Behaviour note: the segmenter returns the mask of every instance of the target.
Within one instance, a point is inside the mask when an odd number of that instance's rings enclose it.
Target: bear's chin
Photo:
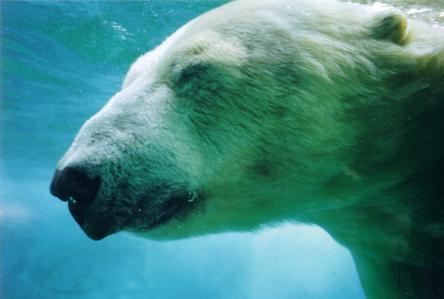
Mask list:
[[[92,214],[91,211],[85,211],[77,205],[69,201],[68,206],[69,210],[72,216],[77,223],[88,237],[94,240],[100,240],[118,231],[116,227],[114,219],[112,217],[104,215]]]

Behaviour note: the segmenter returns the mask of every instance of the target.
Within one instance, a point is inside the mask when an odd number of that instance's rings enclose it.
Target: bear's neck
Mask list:
[[[344,146],[343,152],[350,154],[346,157],[335,154],[339,147],[332,148],[332,154],[338,165],[335,173],[321,186],[320,203],[311,211],[307,211],[306,216],[313,219],[346,243],[358,240],[357,236],[364,231],[375,231],[374,238],[380,240],[377,231],[385,232],[391,236],[407,233],[420,222],[424,225],[442,222],[442,208],[444,176],[444,158],[442,152],[444,148],[444,89],[439,79],[423,77],[426,80],[413,80],[421,83],[407,84],[395,83],[401,78],[392,78],[393,91],[407,95],[396,98],[381,98],[379,103],[368,104],[347,113],[352,118],[344,119],[344,123],[355,129],[349,133],[356,138]],[[341,223],[353,224],[344,228]],[[369,234],[365,234],[368,242]]]
[[[358,138],[343,151],[350,153],[350,157],[342,160],[343,165],[337,168],[337,173],[329,178],[322,187],[317,200],[298,215],[300,221],[317,224],[326,230],[339,242],[346,246],[353,255],[368,298],[402,298],[408,293],[415,298],[431,298],[442,291],[444,260],[442,254],[444,250],[444,209],[443,205],[444,193],[444,91],[439,78],[443,79],[442,73],[437,79],[419,83],[417,86],[406,86],[398,92],[405,92],[410,88],[418,89],[408,97],[402,99],[386,99],[391,101],[390,105],[381,104],[375,107],[366,107],[367,113],[359,114],[361,124],[357,125],[357,119],[353,119],[348,122],[351,127],[360,128],[362,133],[351,132]],[[429,290],[416,286],[424,280],[428,281]],[[396,293],[396,289],[405,293]],[[333,151],[332,156],[338,157]]]

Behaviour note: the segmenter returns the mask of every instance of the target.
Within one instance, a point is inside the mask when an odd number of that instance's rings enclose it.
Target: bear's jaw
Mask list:
[[[114,198],[115,202],[126,202],[126,204],[111,204],[98,198],[95,199],[95,203],[89,206],[79,205],[77,202],[69,200],[68,205],[69,211],[74,219],[88,237],[94,240],[101,240],[110,235],[121,231],[148,232],[167,225],[172,219],[182,222],[187,218],[188,214],[195,210],[197,206],[201,204],[203,196],[197,191],[181,191],[171,195],[166,199],[153,199],[153,195],[145,196],[137,201],[133,201],[134,204],[128,204],[128,201],[121,200]],[[156,205],[151,202],[157,201],[162,203]]]

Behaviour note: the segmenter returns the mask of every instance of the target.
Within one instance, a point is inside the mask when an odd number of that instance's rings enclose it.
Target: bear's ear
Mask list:
[[[401,45],[405,43],[407,39],[407,18],[400,10],[393,8],[389,8],[378,12],[374,18],[371,27],[371,34],[374,38],[387,40],[397,44]]]

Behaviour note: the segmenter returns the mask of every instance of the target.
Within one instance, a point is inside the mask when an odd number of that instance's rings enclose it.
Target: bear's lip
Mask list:
[[[137,231],[145,231],[152,230],[161,226],[165,225],[173,219],[179,219],[183,220],[187,215],[191,211],[195,209],[197,204],[202,200],[202,193],[198,191],[188,191],[184,193],[182,192],[170,197],[162,206],[160,211],[160,215],[155,218],[146,226],[139,228],[131,229]]]

